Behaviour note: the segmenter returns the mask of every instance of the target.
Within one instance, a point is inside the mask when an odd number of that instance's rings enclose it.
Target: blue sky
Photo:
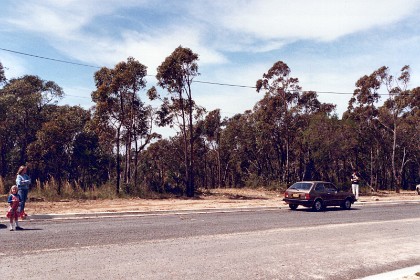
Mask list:
[[[278,60],[284,61],[291,69],[291,76],[298,78],[303,89],[324,92],[353,93],[357,79],[383,66],[389,66],[391,74],[398,75],[403,65],[411,65],[411,79],[410,88],[420,86],[420,1],[414,0],[216,0],[209,1],[188,0],[124,0],[2,0],[0,6],[0,48],[56,59],[100,67],[104,66],[112,68],[115,64],[132,56],[148,67],[148,75],[154,75],[158,66],[179,45],[190,48],[199,55],[199,71],[201,75],[197,79],[201,81],[252,86]],[[90,95],[95,88],[92,76],[99,68],[60,63],[0,50],[0,61],[6,69],[6,78],[16,78],[26,74],[37,75],[44,80],[52,80],[62,87],[67,95],[59,104],[80,105],[86,108],[92,106]],[[204,106],[208,111],[219,108],[223,116],[229,116],[251,109],[262,96],[252,88],[223,86],[195,83],[193,87],[193,97],[199,105]],[[324,93],[319,93],[319,100],[337,105],[337,113],[340,118],[352,95]],[[148,88],[156,84],[154,77],[148,77]],[[143,91],[142,100],[148,101]]]

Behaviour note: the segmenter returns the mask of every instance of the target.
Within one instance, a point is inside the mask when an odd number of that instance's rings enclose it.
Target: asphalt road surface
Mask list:
[[[364,206],[354,205],[350,211],[334,208],[318,213],[301,208],[295,211],[284,208],[201,213],[120,216],[109,218],[93,218],[25,221],[21,223],[25,230],[10,232],[5,224],[0,225],[0,279],[211,279],[356,279],[375,274],[420,264],[420,202],[411,203]]]

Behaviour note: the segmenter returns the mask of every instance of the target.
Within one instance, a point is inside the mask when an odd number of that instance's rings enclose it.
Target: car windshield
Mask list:
[[[294,183],[290,188],[290,189],[303,190],[309,190],[312,185],[312,183],[306,182],[297,182],[299,183]]]

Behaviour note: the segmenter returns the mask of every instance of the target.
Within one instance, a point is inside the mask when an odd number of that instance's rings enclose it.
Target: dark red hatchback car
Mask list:
[[[319,181],[303,181],[301,182],[296,182],[285,191],[283,200],[289,205],[290,209],[295,210],[300,205],[307,207],[312,207],[313,210],[318,211],[324,209],[328,206],[339,206],[344,209],[350,209],[352,204],[356,201],[354,194],[348,192],[340,191],[336,186],[329,182]]]

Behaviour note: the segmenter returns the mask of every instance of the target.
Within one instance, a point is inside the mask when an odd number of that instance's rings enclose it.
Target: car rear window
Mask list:
[[[303,182],[299,182],[294,184],[290,187],[290,189],[305,190],[309,190],[312,185],[312,183]]]

